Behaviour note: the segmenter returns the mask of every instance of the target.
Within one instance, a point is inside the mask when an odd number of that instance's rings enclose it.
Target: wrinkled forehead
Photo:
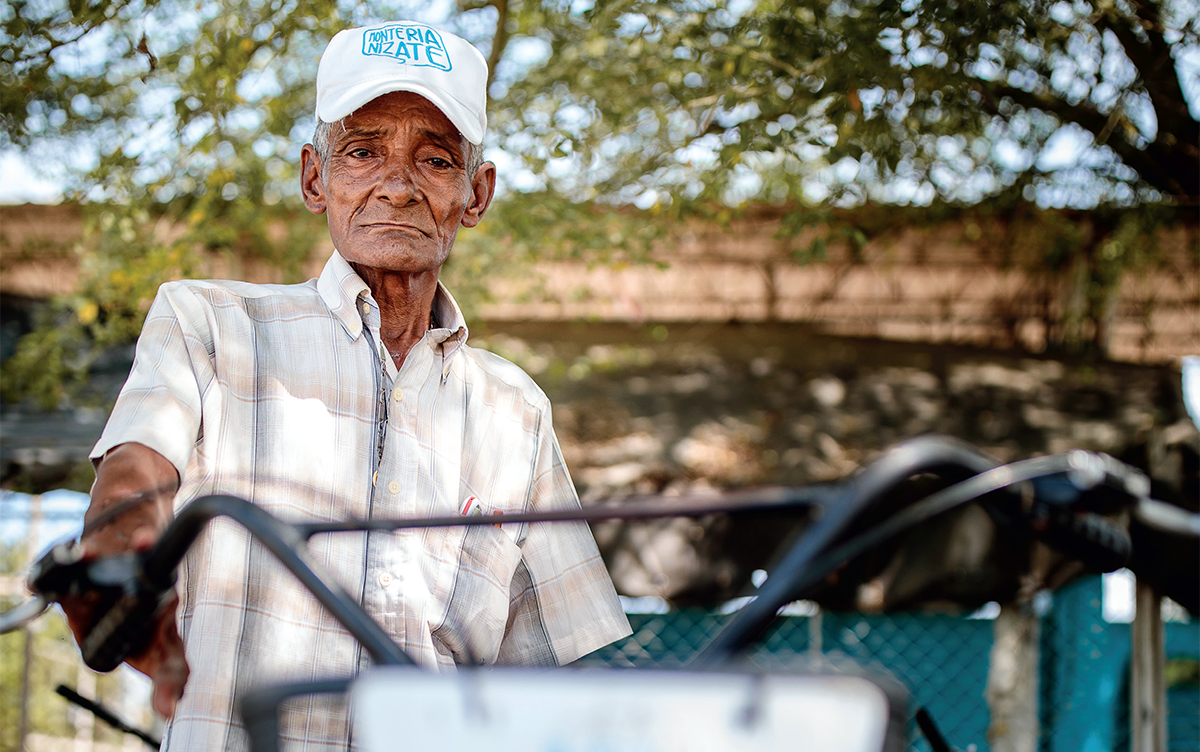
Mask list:
[[[418,94],[402,91],[385,93],[371,100],[341,120],[341,127],[337,131],[343,133],[367,131],[380,134],[404,132],[417,133],[457,148],[465,148],[466,138],[442,109],[428,99]]]

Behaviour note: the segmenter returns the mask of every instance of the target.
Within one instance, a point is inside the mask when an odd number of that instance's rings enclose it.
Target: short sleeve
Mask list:
[[[201,430],[201,393],[212,377],[212,339],[203,306],[194,293],[181,283],[175,282],[161,286],[149,311],[136,347],[134,363],[101,436],[90,455],[94,461],[119,444],[134,442],[144,444],[167,458],[183,477]]]
[[[584,522],[532,524],[521,546],[522,556],[511,586],[509,623],[496,661],[501,664],[558,665],[569,663],[632,632],[588,525]],[[546,411],[540,424],[529,508],[532,513],[579,507],[579,502]]]

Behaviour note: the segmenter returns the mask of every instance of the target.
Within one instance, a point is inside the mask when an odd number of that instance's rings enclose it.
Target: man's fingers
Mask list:
[[[179,473],[169,460],[148,446],[130,441],[109,449],[97,466],[97,477],[93,487],[80,544],[81,558],[88,560],[114,555],[145,551],[153,546],[172,517],[174,496],[179,487]],[[182,644],[175,626],[176,601],[172,601],[156,617],[155,631],[146,650],[125,662],[150,677],[154,681],[153,706],[163,715],[170,716],[187,680],[188,670]],[[95,600],[85,596],[63,606],[77,639],[90,628]]]
[[[128,551],[143,551],[153,547],[159,537],[159,531],[154,526],[142,525],[128,531],[119,531],[119,536],[113,531],[107,531],[86,536],[79,544],[80,557],[85,560],[92,559],[107,555],[124,553]]]
[[[128,664],[150,677],[153,681],[152,703],[155,711],[168,718],[172,716],[177,702],[182,695],[190,670],[187,664],[183,644],[176,627],[175,615],[179,600],[174,597],[159,616],[158,626],[150,646],[140,655],[128,660]]]
[[[170,659],[162,666],[153,683],[153,707],[163,718],[171,718],[182,695],[189,671],[182,654],[175,658]]]
[[[161,716],[166,719],[170,719],[173,715],[179,696],[172,693],[172,689],[162,683],[155,681],[153,685],[153,699],[152,704],[155,711]]]
[[[171,718],[178,701],[182,695],[190,670],[187,664],[183,646],[172,621],[171,633],[162,637],[154,649],[160,654],[157,669],[154,674],[154,694],[153,703],[156,711],[166,718]]]
[[[58,600],[78,643],[80,643],[92,626],[93,615],[96,605],[100,599],[100,593],[93,591],[87,591],[66,596]],[[96,535],[82,540],[79,544],[79,553],[82,561],[86,561],[121,553],[120,549],[115,550],[105,541],[97,540]],[[137,545],[126,550],[140,551],[152,547],[155,541],[155,532],[149,527],[134,532],[133,539]]]

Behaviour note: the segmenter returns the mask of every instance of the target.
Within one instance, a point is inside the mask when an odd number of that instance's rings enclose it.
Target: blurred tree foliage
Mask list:
[[[324,232],[322,219],[305,215],[295,189],[298,150],[311,134],[314,69],[325,42],[340,27],[402,17],[436,23],[471,39],[487,52],[492,67],[490,144],[501,164],[505,190],[480,230],[464,233],[447,275],[468,306],[484,297],[490,280],[551,256],[618,264],[648,260],[651,245],[685,216],[725,220],[743,205],[769,203],[783,208],[785,233],[826,228],[797,260],[819,260],[826,242],[864,243],[867,236],[832,211],[864,204],[1125,207],[1195,206],[1200,189],[1195,67],[1199,58],[1197,0],[947,0],[940,2],[876,0],[459,0],[458,6],[346,0],[13,0],[0,11],[0,148],[17,148],[66,180],[69,198],[90,206],[89,239],[80,249],[85,281],[5,363],[5,394],[31,394],[52,405],[70,393],[98,350],[133,339],[155,286],[167,278],[204,272],[207,259],[233,253],[262,257],[292,281]],[[1109,235],[1099,233],[1072,250],[1093,265]],[[1088,275],[1111,288],[1109,270]]]

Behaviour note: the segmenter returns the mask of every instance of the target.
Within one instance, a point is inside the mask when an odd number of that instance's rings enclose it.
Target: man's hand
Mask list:
[[[173,498],[179,486],[179,478],[174,466],[159,453],[141,444],[129,443],[111,449],[99,464],[80,544],[83,559],[147,550],[154,545],[173,515]],[[153,706],[163,717],[170,717],[183,691],[189,672],[175,620],[178,598],[173,596],[160,611],[151,642],[144,652],[127,660],[128,664],[153,679]],[[77,642],[81,642],[90,627],[94,602],[85,595],[61,603]]]

